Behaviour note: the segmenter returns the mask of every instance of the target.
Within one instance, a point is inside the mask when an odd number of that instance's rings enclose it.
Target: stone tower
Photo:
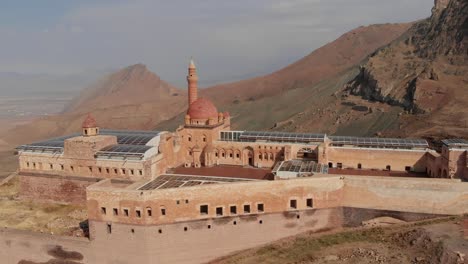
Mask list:
[[[88,114],[85,120],[83,121],[82,126],[82,136],[95,136],[99,134],[99,129],[97,125],[96,121],[93,116],[89,113]]]
[[[198,86],[197,88],[198,82],[198,77],[196,72],[196,68],[193,59],[191,59],[189,64],[187,80],[188,84],[188,100],[189,106],[195,101],[197,100],[198,96],[198,90],[197,92]]]

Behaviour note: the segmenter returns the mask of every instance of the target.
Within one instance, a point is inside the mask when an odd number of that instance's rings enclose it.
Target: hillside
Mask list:
[[[183,93],[173,86],[160,79],[160,77],[148,70],[146,66],[142,64],[135,64],[110,75],[84,90],[65,108],[65,112],[70,113],[86,112],[90,109],[94,110],[112,108],[119,106],[142,104],[148,102],[156,102],[169,100]]]
[[[373,25],[365,27],[360,27],[343,35],[336,40],[314,51],[300,60],[286,67],[268,75],[232,83],[213,86],[203,90],[203,94],[211,99],[220,105],[231,103],[235,100],[241,101],[257,99],[272,96],[288,90],[310,86],[333,76],[360,62],[376,49],[389,43],[397,38],[411,26],[411,24],[384,24],[380,25]]]
[[[161,121],[172,117],[185,110],[187,97],[184,92],[161,80],[160,77],[150,71],[144,65],[138,64],[123,69],[102,79],[96,84],[86,89],[68,106],[63,114],[41,118],[25,125],[21,125],[7,132],[1,138],[9,144],[14,145],[73,132],[79,131],[84,116],[90,111],[102,127],[124,129],[148,129]]]
[[[336,132],[335,117],[328,115],[324,109],[338,102],[334,94],[357,74],[356,65],[361,62],[378,48],[387,44],[399,37],[409,28],[412,24],[383,24],[357,28],[349,32],[332,42],[311,53],[302,59],[278,71],[268,75],[238,82],[214,86],[200,91],[205,96],[211,98],[218,107],[231,112],[234,128],[243,129],[283,129],[291,131],[307,131]],[[173,129],[183,122],[183,114],[164,122],[155,127],[162,129]],[[320,115],[320,120],[312,125],[305,124],[310,117],[312,119]],[[353,132],[363,135],[368,132],[363,130]],[[296,116],[300,116],[298,122],[290,121]],[[317,116],[317,112],[325,112]]]
[[[437,1],[431,17],[413,25],[403,37],[375,53],[361,68],[357,77],[348,84],[346,91],[351,94],[359,96],[365,99],[399,106],[407,112],[400,117],[399,130],[392,133],[404,136],[413,136],[468,137],[468,6],[468,2],[463,0]]]

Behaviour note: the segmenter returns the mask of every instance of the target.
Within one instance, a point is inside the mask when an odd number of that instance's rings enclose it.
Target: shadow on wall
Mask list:
[[[83,260],[83,256],[81,253],[74,251],[67,251],[63,249],[61,245],[54,245],[56,246],[52,246],[47,250],[47,254],[53,257],[53,258],[46,262],[37,262],[26,260],[22,260],[17,263],[19,264],[84,264],[84,262],[80,262]]]

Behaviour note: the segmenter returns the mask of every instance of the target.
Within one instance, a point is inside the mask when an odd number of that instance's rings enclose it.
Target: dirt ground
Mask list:
[[[455,264],[468,263],[468,240],[463,237],[462,221],[461,217],[454,217],[415,223],[397,224],[385,227],[367,227],[316,234],[304,234],[297,237],[288,238],[269,245],[240,252],[211,262],[211,264],[222,264],[279,263],[342,264],[372,264],[376,263],[395,264],[438,264]]]
[[[18,193],[19,185],[17,177],[14,178],[0,187],[0,227],[4,227],[25,230],[63,235],[84,236],[83,232],[79,225],[86,227],[87,212],[85,206],[80,206],[32,201],[22,200],[18,198]]]

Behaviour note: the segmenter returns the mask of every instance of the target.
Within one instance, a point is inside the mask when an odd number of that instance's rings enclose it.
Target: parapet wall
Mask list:
[[[458,215],[468,213],[468,183],[457,180],[439,179],[405,178],[373,177],[363,176],[344,177],[345,186],[343,192],[342,206],[346,207],[369,208],[383,210],[390,210],[431,214]]]

